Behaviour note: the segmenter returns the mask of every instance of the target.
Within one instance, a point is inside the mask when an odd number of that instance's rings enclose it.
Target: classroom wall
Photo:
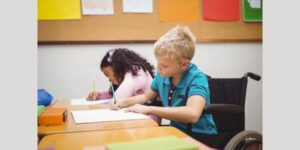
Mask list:
[[[42,45],[38,46],[38,88],[43,88],[50,92],[56,99],[60,99],[79,98],[86,97],[88,93],[92,90],[92,83],[93,77],[96,81],[96,90],[107,89],[109,85],[108,81],[100,71],[99,66],[101,58],[103,57],[106,51],[112,48],[125,47],[134,50],[147,59],[155,66],[156,62],[153,52],[153,44],[96,44],[94,45]],[[196,64],[206,73],[214,77],[240,77],[246,72],[253,72],[262,76],[262,43],[209,43],[203,44],[201,43],[197,45],[195,55],[192,61]],[[253,80],[249,80],[248,85],[246,101],[246,129],[262,132],[262,81],[257,82]]]

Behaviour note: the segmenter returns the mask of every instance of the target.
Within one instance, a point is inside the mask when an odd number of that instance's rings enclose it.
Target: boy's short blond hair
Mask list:
[[[193,58],[195,50],[195,45],[196,39],[195,37],[187,26],[182,27],[180,26],[176,26],[170,30],[162,36],[155,42],[154,46],[155,56],[167,56],[172,59],[175,60],[179,60],[186,59],[190,60]]]

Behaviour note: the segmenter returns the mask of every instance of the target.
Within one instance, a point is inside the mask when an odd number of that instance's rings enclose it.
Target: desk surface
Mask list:
[[[179,130],[173,127],[152,127],[150,128],[139,128],[129,129],[109,130],[103,131],[81,132],[75,133],[57,134],[49,135],[44,137],[40,142],[38,146],[40,150],[80,150],[101,150],[105,149],[104,145],[111,143],[128,141],[142,139],[158,137],[167,136],[173,135],[183,139],[189,142],[197,144],[201,150],[209,150],[212,149],[202,143],[198,142]]]
[[[108,108],[108,105],[101,105],[79,106],[71,106],[70,101],[72,100],[57,100],[59,101],[55,101],[55,103],[48,107],[60,108],[58,107],[63,107],[68,109],[68,114],[66,122],[62,125],[54,126],[38,126],[38,135],[41,136],[50,135],[48,134],[67,133],[75,132],[90,131],[108,130],[117,129],[137,128],[150,127],[157,127],[158,125],[156,122],[151,119],[137,120],[120,121],[110,122],[97,123],[85,124],[77,124],[75,123],[70,111],[73,110],[80,110],[95,109]]]

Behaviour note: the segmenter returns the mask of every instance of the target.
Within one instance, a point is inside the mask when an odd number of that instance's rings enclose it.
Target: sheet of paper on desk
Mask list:
[[[71,105],[92,105],[103,104],[107,104],[109,103],[109,99],[105,99],[92,101],[87,101],[86,98],[81,98],[79,99],[72,99],[71,101]]]
[[[143,119],[149,119],[149,117],[143,114],[136,113],[132,112],[124,112],[124,109],[117,110],[105,109],[95,109],[93,110],[87,110],[71,111],[72,114],[75,122],[78,124],[85,123],[106,122],[113,121],[134,120]]]

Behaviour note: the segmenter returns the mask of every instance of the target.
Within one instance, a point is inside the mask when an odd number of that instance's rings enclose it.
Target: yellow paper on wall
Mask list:
[[[80,0],[38,0],[38,20],[56,20],[75,19],[81,19],[81,13],[80,4]]]
[[[159,5],[160,21],[165,22],[183,22],[187,21],[189,22],[193,21],[197,21],[199,14],[199,0],[159,0]]]

